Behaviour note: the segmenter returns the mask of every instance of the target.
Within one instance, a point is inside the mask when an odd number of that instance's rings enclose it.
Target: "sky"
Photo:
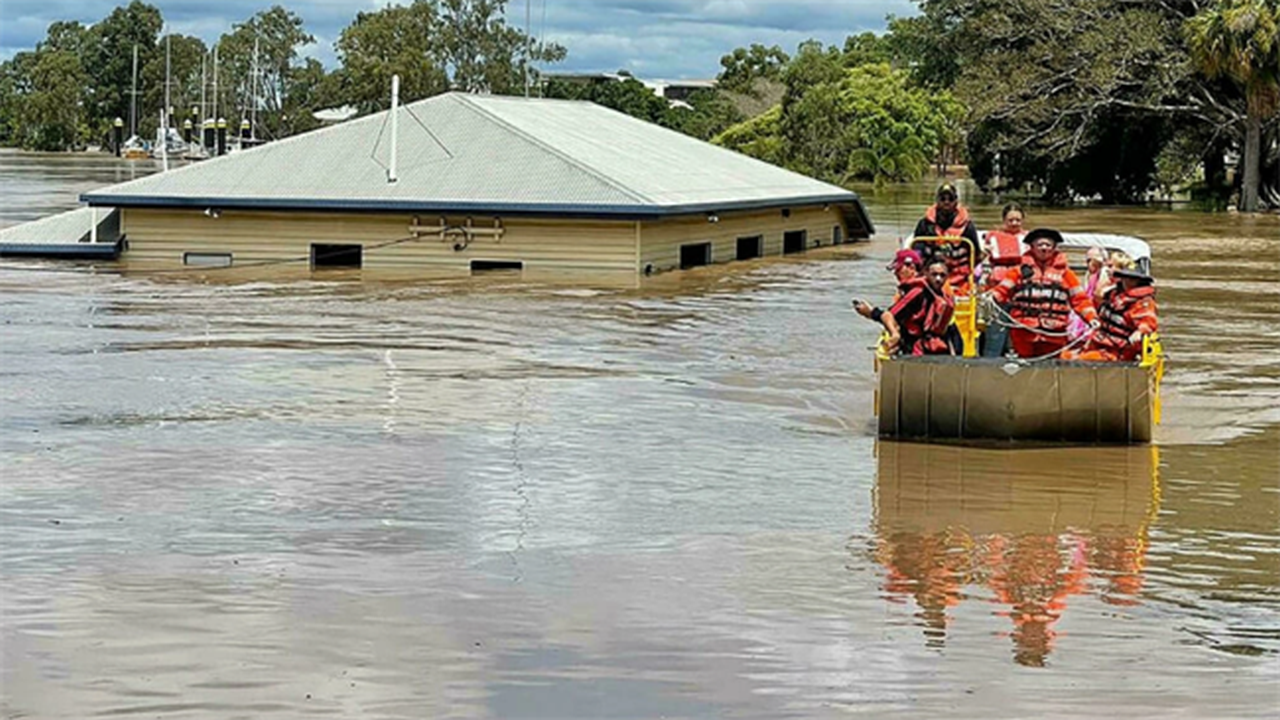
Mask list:
[[[714,77],[719,72],[719,58],[736,47],[757,43],[780,46],[792,53],[800,42],[812,38],[839,45],[848,34],[884,30],[888,13],[901,16],[916,14],[912,0],[511,0],[508,5],[509,23],[525,25],[525,1],[531,2],[533,34],[568,47],[568,59],[553,69],[565,71],[613,71],[625,69],[640,77],[655,79],[693,79]],[[336,62],[332,43],[360,10],[375,10],[391,3],[380,0],[151,0],[162,12],[168,25],[165,31],[197,36],[210,43],[236,23],[279,3],[301,16],[307,29],[318,41],[303,51],[332,68]],[[8,59],[18,51],[33,49],[53,20],[75,20],[91,25],[128,0],[0,0],[0,59]]]

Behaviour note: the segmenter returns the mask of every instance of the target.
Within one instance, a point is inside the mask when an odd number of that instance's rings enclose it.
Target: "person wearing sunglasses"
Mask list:
[[[946,182],[939,187],[936,194],[936,202],[925,211],[924,215],[917,224],[913,233],[913,237],[945,237],[966,238],[969,242],[957,240],[943,243],[921,243],[912,247],[926,257],[937,254],[946,261],[949,271],[948,282],[952,290],[959,295],[966,295],[970,292],[969,281],[973,261],[972,254],[979,243],[979,236],[966,208],[959,203],[957,190],[954,184]]]

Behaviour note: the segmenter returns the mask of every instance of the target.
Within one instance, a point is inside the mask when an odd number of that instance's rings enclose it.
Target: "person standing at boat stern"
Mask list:
[[[1056,248],[1062,241],[1062,235],[1054,229],[1035,229],[1026,236],[1025,242],[1029,249],[1023,256],[1021,264],[992,290],[992,296],[998,304],[1008,306],[1010,315],[1015,323],[1011,333],[1011,340],[1015,353],[1022,358],[1043,358],[1062,351],[1068,342],[1068,325],[1072,309],[1094,330],[1098,327],[1098,315],[1080,280],[1069,267],[1067,256]]]
[[[1113,274],[1118,283],[1107,291],[1099,307],[1100,326],[1080,353],[1064,353],[1064,359],[1131,362],[1138,360],[1142,354],[1143,337],[1157,332],[1158,324],[1154,279],[1138,268],[1116,269]]]
[[[937,191],[935,204],[929,207],[916,226],[913,235],[917,237],[952,237],[969,239],[969,243],[958,240],[942,243],[921,243],[912,245],[925,258],[938,254],[946,261],[949,271],[948,283],[957,295],[968,295],[970,288],[969,280],[973,249],[978,247],[979,239],[978,234],[966,208],[959,203],[957,189],[951,182],[941,184]]]
[[[936,258],[926,264],[923,276],[909,279],[900,284],[898,297],[890,310],[886,311],[873,307],[862,301],[854,301],[854,308],[860,314],[883,325],[889,335],[887,348],[890,352],[911,355],[953,355],[952,347],[946,337],[954,311],[954,302],[945,291],[948,273],[946,262]]]

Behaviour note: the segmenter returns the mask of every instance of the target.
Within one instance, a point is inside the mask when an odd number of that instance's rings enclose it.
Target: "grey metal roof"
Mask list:
[[[117,254],[120,235],[119,212],[114,210],[98,210],[98,243],[89,242],[94,209],[85,207],[0,230],[0,255],[7,256],[52,257],[112,257]]]
[[[229,207],[300,209],[455,211],[648,217],[675,214],[818,203],[854,205],[866,217],[856,194],[587,102],[450,93],[404,106],[399,110],[398,183],[386,181],[390,141],[388,111],[82,195],[91,205]]]

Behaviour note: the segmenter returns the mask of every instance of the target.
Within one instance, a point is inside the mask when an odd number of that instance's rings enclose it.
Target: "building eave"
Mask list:
[[[124,208],[245,210],[303,212],[377,212],[499,215],[517,217],[551,217],[581,219],[650,220],[695,214],[766,210],[816,205],[855,205],[865,220],[866,214],[856,193],[844,192],[806,196],[670,205],[584,205],[578,204],[369,199],[201,197],[115,195],[92,192],[80,195],[81,200],[91,206]]]

